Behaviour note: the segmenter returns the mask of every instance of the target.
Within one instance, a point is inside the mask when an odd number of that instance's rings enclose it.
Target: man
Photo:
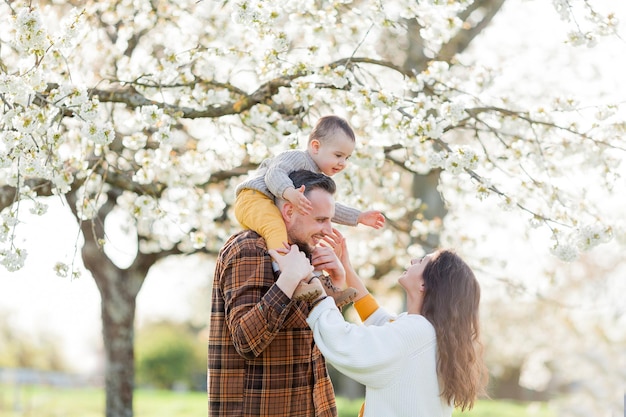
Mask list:
[[[313,267],[302,270],[301,262],[288,261],[304,255],[297,247],[310,252],[321,239],[332,233],[331,219],[334,214],[334,201],[335,183],[330,177],[308,171],[295,171],[289,175],[297,189],[305,185],[305,194],[312,204],[310,215],[300,214],[291,203],[282,200],[277,203],[286,225],[291,248],[283,265],[283,272],[274,273],[265,240],[255,232],[248,230],[234,235],[226,242],[219,255],[214,276],[208,355],[208,388],[209,416],[216,417],[324,417],[337,415],[334,393],[324,359],[314,342],[312,333],[306,322],[310,306],[305,301],[292,301],[291,297],[299,282],[311,274]]]

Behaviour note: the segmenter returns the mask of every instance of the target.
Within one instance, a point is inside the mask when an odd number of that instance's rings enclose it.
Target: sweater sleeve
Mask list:
[[[354,306],[360,318],[363,322],[375,312],[379,307],[378,303],[374,297],[370,294],[367,295],[358,300],[354,302]]]
[[[358,222],[358,217],[361,213],[361,211],[357,209],[349,207],[340,203],[335,203],[335,214],[332,220],[334,223],[350,226],[357,226]]]
[[[333,298],[327,298],[320,303],[310,312],[307,322],[313,331],[316,344],[328,362],[344,374],[364,385],[374,387],[382,387],[390,383],[404,362],[399,359],[407,357],[417,350],[421,350],[427,345],[435,343],[434,329],[422,316],[416,315],[403,316],[403,319],[377,326],[370,326],[358,325],[346,322],[334,303]]]
[[[284,191],[289,187],[294,187],[293,183],[289,177],[290,172],[302,169],[313,170],[306,155],[302,151],[294,150],[280,153],[270,163],[265,174],[265,183],[271,193],[278,198],[283,198]]]

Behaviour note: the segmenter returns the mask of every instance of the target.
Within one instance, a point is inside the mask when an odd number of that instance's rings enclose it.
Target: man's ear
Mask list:
[[[293,204],[288,201],[286,201],[282,206],[280,210],[284,221],[287,223],[291,222],[293,215],[295,211]]]

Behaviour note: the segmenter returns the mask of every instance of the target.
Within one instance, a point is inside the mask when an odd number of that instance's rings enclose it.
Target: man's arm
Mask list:
[[[224,277],[222,281],[225,306],[226,322],[232,336],[234,346],[238,353],[247,359],[251,359],[260,355],[272,341],[280,329],[287,315],[290,299],[275,284],[270,262],[260,249],[244,248],[229,260],[224,272]]]
[[[308,269],[303,266],[299,269],[284,271],[275,283],[270,260],[263,250],[256,248],[242,248],[230,261],[224,272],[224,279],[222,283],[224,290],[226,321],[232,335],[234,346],[238,353],[246,358],[251,359],[260,355],[267,347],[282,328],[291,304],[291,296],[302,276],[310,274],[312,267],[308,263]],[[305,256],[297,251],[288,260],[292,261],[296,256]]]

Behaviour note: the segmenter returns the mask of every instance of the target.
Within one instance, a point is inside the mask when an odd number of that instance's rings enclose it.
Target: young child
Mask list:
[[[289,150],[263,161],[255,175],[237,186],[234,210],[236,218],[243,227],[257,232],[266,240],[268,248],[278,250],[284,248],[283,242],[287,242],[287,232],[280,212],[274,203],[274,197],[282,198],[293,204],[296,209],[303,214],[308,214],[312,207],[310,202],[303,194],[304,190],[295,188],[288,175],[293,171],[304,169],[332,176],[344,170],[355,146],[355,134],[347,121],[337,116],[329,115],[321,118],[310,134],[306,150]],[[360,223],[376,229],[382,228],[386,220],[380,211],[372,210],[363,212],[336,202],[333,222],[344,225],[355,226]],[[357,295],[353,287],[342,290],[334,286],[330,278],[322,275],[320,278],[327,294],[332,296],[339,307],[349,303]],[[294,299],[313,300],[322,293],[319,281],[314,279],[309,283],[301,282],[293,295]]]

